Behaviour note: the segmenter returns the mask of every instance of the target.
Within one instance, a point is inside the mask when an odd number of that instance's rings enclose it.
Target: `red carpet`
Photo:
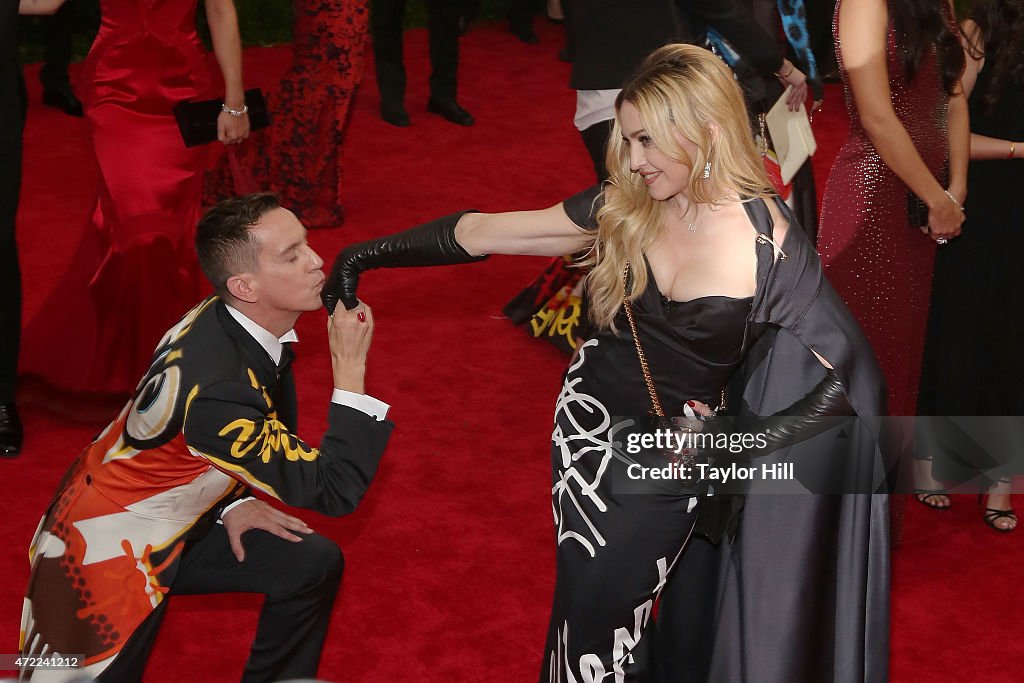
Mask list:
[[[497,257],[484,264],[458,268],[379,271],[366,276],[360,294],[374,308],[377,325],[368,383],[371,392],[394,405],[391,414],[398,426],[376,482],[358,512],[339,521],[301,512],[314,528],[338,541],[347,555],[346,573],[320,675],[338,682],[514,682],[536,680],[553,581],[553,539],[549,496],[549,443],[551,411],[566,358],[502,320],[500,309],[539,269],[545,259]],[[591,182],[591,166],[571,122],[575,95],[567,88],[568,66],[556,60],[561,30],[538,22],[542,44],[526,47],[496,25],[476,28],[463,40],[459,101],[478,119],[474,128],[458,128],[424,111],[428,62],[424,30],[407,35],[411,128],[395,129],[377,118],[378,99],[369,64],[345,147],[346,226],[312,233],[311,242],[328,261],[344,243],[392,231],[471,205],[482,210],[531,208],[554,203]],[[1018,615],[1024,612],[1024,573],[1020,562],[1023,531],[1001,537],[983,526],[977,508],[958,496],[951,513],[931,513],[915,503],[908,508],[903,546],[895,559],[892,674],[896,682],[1018,681],[1024,647],[1019,638]],[[19,239],[25,283],[25,318],[34,315],[73,253],[91,205],[95,170],[86,153],[82,123],[40,106],[34,68],[29,70],[30,106]],[[25,408],[27,447],[19,459],[0,462],[0,499],[8,501],[0,561],[0,652],[15,652],[22,597],[28,573],[26,546],[66,464],[103,424],[68,425],[39,410]],[[146,679],[150,681],[237,681],[255,625],[259,599],[249,596],[173,599]],[[330,383],[322,314],[309,314],[298,325],[302,342],[296,369],[303,411],[299,431],[311,437],[323,432]],[[845,133],[841,94],[831,88],[825,110],[814,123],[821,142],[816,164],[820,184]],[[288,48],[246,51],[247,86],[271,87],[290,61]]]

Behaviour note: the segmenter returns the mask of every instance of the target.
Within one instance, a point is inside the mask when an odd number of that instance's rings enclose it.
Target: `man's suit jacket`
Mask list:
[[[619,89],[646,56],[659,47],[672,42],[690,42],[702,35],[706,25],[712,25],[729,40],[761,74],[770,74],[779,69],[783,59],[776,43],[750,17],[739,12],[734,0],[589,0],[572,4],[572,29],[575,50],[570,86],[577,90]]]
[[[45,646],[52,652],[85,654],[89,673],[101,671],[169,591],[188,540],[204,535],[224,505],[252,487],[292,505],[338,516],[353,511],[372,480],[394,424],[333,403],[320,449],[308,445],[289,429],[295,419],[295,394],[288,363],[292,352],[286,348],[279,368],[256,340],[230,315],[222,301],[215,296],[199,304],[165,335],[155,353],[150,369],[121,413],[71,465],[29,548],[32,569],[23,616],[21,650],[36,654]]]

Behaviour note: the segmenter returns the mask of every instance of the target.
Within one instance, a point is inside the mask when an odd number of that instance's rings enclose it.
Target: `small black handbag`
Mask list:
[[[172,111],[181,133],[185,146],[190,148],[217,140],[217,120],[222,110],[223,101],[219,99],[197,101],[186,100],[175,105]],[[270,120],[263,94],[259,88],[245,90],[244,96],[251,130],[254,131],[270,126]]]
[[[928,206],[916,194],[908,191],[906,196],[908,220],[911,228],[922,228],[928,225],[929,211]]]

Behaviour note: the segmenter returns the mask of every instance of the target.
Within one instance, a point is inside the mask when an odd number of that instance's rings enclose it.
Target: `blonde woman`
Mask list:
[[[595,330],[570,363],[557,403],[552,443],[552,501],[558,543],[556,588],[541,679],[552,681],[636,680],[642,657],[639,650],[654,604],[701,516],[700,531],[717,540],[737,521],[728,511],[699,503],[691,481],[655,482],[637,479],[638,468],[668,465],[665,452],[625,449],[633,434],[651,429],[648,413],[709,416],[743,362],[760,377],[735,397],[757,415],[776,415],[758,422],[772,449],[819,431],[826,416],[880,411],[880,375],[862,334],[821,276],[816,254],[772,192],[749,132],[742,95],[729,69],[711,53],[693,46],[670,44],[653,53],[619,95],[607,162],[611,177],[603,191],[598,186],[545,210],[498,214],[461,213],[398,234],[349,247],[338,258],[324,292],[329,309],[340,299],[352,307],[359,273],[370,268],[471,262],[493,253],[557,255],[590,248],[588,281]],[[857,510],[833,503],[826,527],[839,530],[858,516],[859,542],[885,530],[884,508],[866,498]],[[872,585],[860,576],[861,589],[874,591],[875,609],[886,609],[884,577]],[[765,341],[774,345],[771,361],[752,362],[749,355]],[[714,580],[731,593],[742,589],[744,577],[722,575]],[[775,587],[774,595],[797,599],[793,585]],[[801,495],[803,507],[793,514],[819,514]],[[706,616],[713,621],[739,624],[725,614]],[[785,542],[761,539],[785,551]],[[847,604],[830,606],[846,616]]]

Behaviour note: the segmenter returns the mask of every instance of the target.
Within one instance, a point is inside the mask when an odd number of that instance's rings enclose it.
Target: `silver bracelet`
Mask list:
[[[248,108],[247,104],[242,106],[244,107],[240,110],[236,110],[229,108],[226,104],[222,104],[222,111],[234,117],[240,117],[244,115],[248,112]]]
[[[946,195],[954,204],[961,212],[966,212],[962,206],[958,201],[948,190],[943,190]]]

